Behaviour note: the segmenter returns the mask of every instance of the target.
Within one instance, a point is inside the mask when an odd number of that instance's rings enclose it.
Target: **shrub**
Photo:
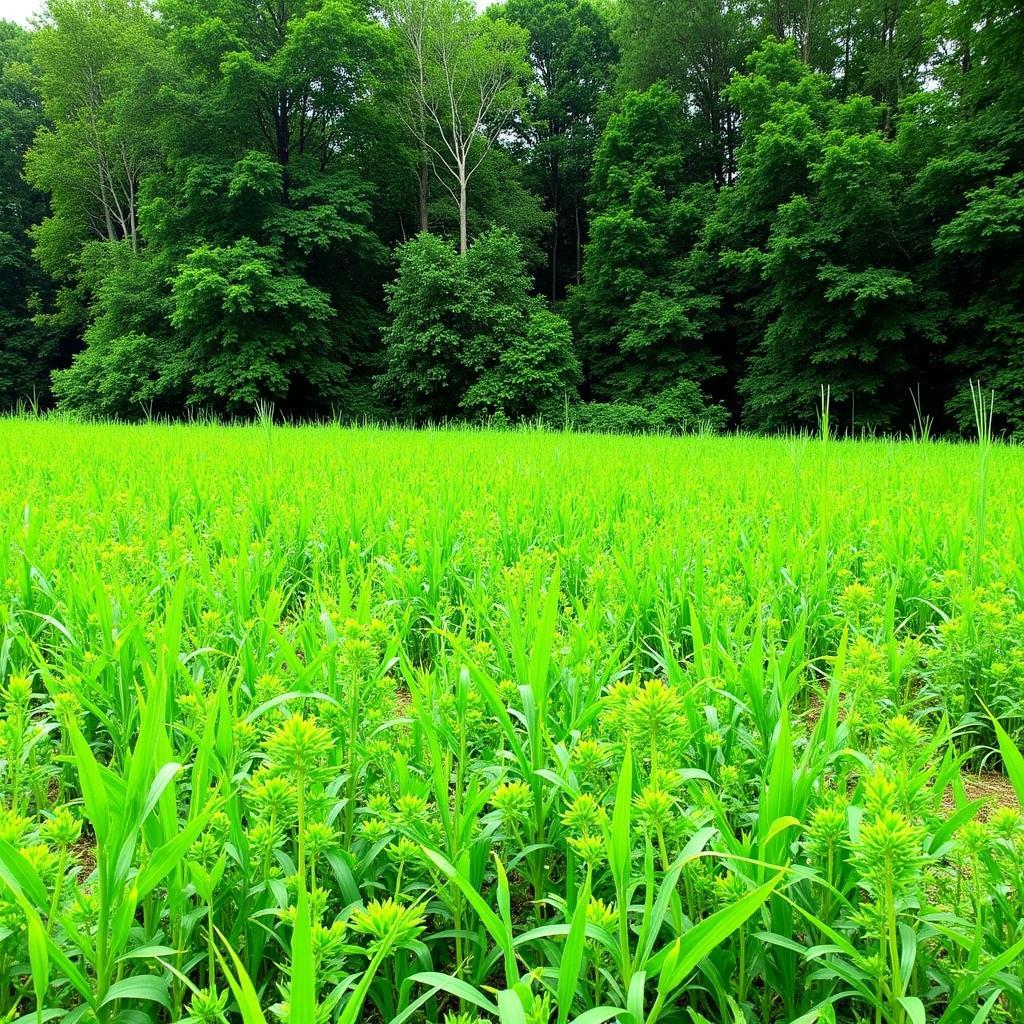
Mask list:
[[[387,292],[391,321],[384,333],[386,369],[378,381],[378,393],[398,414],[416,421],[464,416],[491,417],[499,413],[511,421],[552,412],[569,397],[574,399],[582,376],[568,323],[529,295],[530,283],[518,237],[497,228],[480,236],[464,256],[458,255],[447,241],[425,232],[400,248],[398,276]]]
[[[478,381],[468,391],[461,405],[468,410],[493,410],[513,420],[540,414],[549,420],[562,414],[566,394],[575,395],[582,377],[579,361],[574,351],[571,329],[563,318],[545,309],[538,309],[527,321],[525,331],[516,331],[501,352],[497,363],[485,370]]]
[[[719,432],[727,426],[729,416],[724,406],[716,403],[709,403],[695,382],[683,380],[641,403],[612,402],[583,404],[573,411],[572,422],[576,429],[588,432],[605,433],[638,433],[656,431],[679,433],[702,431]]]
[[[652,421],[660,427],[671,431],[688,432],[699,430],[709,430],[718,432],[726,428],[730,415],[722,404],[709,403],[695,382],[683,380],[659,393],[647,405]]]
[[[148,411],[159,407],[167,388],[160,370],[163,354],[163,345],[151,337],[140,334],[126,334],[90,345],[80,352],[69,369],[53,372],[53,392],[60,404],[87,417],[137,420]]]
[[[610,403],[586,403],[574,410],[572,422],[576,429],[587,432],[602,433],[637,433],[651,430],[652,424],[648,412],[640,405],[625,403],[612,402]]]

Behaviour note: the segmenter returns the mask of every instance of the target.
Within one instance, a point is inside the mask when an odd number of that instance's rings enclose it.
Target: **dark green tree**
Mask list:
[[[741,386],[745,424],[767,430],[814,422],[820,387],[828,386],[846,424],[896,427],[918,355],[939,338],[935,310],[915,282],[900,206],[903,184],[895,147],[881,132],[885,111],[866,97],[834,100],[828,79],[799,60],[795,43],[769,41],[750,57],[748,73],[736,78],[728,91],[743,117],[738,180],[720,202],[708,231],[745,322],[742,334],[749,361]]]
[[[148,213],[154,238],[169,245],[186,243],[172,287],[175,306],[170,320],[179,337],[180,379],[189,379],[190,400],[237,412],[262,397],[303,413],[331,408],[353,415],[365,412],[375,326],[374,298],[382,280],[384,252],[372,226],[371,193],[352,139],[376,127],[370,101],[391,59],[388,36],[360,4],[346,0],[288,0],[270,6],[248,0],[166,0],[162,11],[181,71],[167,135],[169,173]]]
[[[165,284],[171,267],[158,250],[147,246],[136,252],[127,241],[116,243],[93,241],[84,246],[82,261],[89,268],[82,281],[82,291],[92,296],[82,350],[76,356],[70,368],[53,373],[53,392],[59,403],[83,416],[132,420],[148,415],[181,415],[185,395],[175,378],[175,351],[168,334],[168,320],[173,306]]]
[[[143,276],[163,292],[148,299],[147,307],[164,311],[163,323],[152,322],[163,358],[155,381],[147,379],[128,391],[183,400],[225,413],[248,412],[260,398],[302,415],[333,408],[351,415],[367,412],[374,363],[375,303],[382,282],[385,252],[372,226],[371,190],[362,173],[363,155],[353,141],[374,128],[370,99],[389,61],[388,36],[363,8],[346,0],[290,0],[269,6],[245,0],[165,0],[159,26],[166,35],[172,65],[161,98],[161,118],[157,130],[165,159],[143,182],[139,223],[146,250],[141,256],[165,273]],[[92,311],[104,330],[87,333],[87,339],[124,354],[133,339],[148,352],[155,336],[132,322],[116,323],[106,308]],[[88,380],[103,362],[98,354],[78,360],[59,385],[65,400],[88,392]],[[122,366],[143,365],[147,360],[122,358]]]
[[[622,0],[620,20],[616,36],[621,50],[620,90],[644,90],[658,82],[666,84],[680,99],[688,161],[693,182],[713,182],[720,186],[733,179],[738,125],[736,111],[724,90],[758,40],[756,27],[747,8],[720,0],[697,0],[691,3],[666,3],[662,0]]]
[[[509,0],[504,4],[491,10],[528,31],[532,86],[527,95],[526,111],[516,127],[520,153],[529,171],[528,181],[542,197],[546,209],[552,212],[544,286],[553,301],[563,296],[568,283],[581,280],[582,252],[588,231],[586,189],[602,123],[602,108],[614,85],[618,56],[609,16],[602,7],[588,0]]]
[[[35,134],[45,122],[36,76],[31,65],[30,33],[12,23],[0,20],[0,406],[7,407],[21,400],[43,399],[49,391],[49,371],[61,357],[62,332],[44,318],[54,300],[53,285],[33,258],[30,228],[47,214],[45,196],[26,182],[22,174],[24,157]]]
[[[661,84],[644,92],[627,94],[620,112],[612,116],[599,144],[591,181],[592,237],[586,249],[583,284],[573,292],[571,307],[585,357],[589,396],[598,399],[638,403],[686,379],[704,386],[721,371],[720,361],[709,346],[709,334],[714,328],[718,303],[713,277],[714,266],[697,247],[706,219],[714,209],[715,192],[711,184],[694,184],[686,120],[677,96]]]
[[[935,80],[941,87],[914,97],[900,121],[897,140],[903,164],[913,172],[904,213],[916,231],[921,252],[920,280],[941,300],[946,356],[946,371],[932,383],[960,426],[970,425],[972,414],[967,380],[974,378],[997,391],[997,404],[1003,423],[1015,431],[1024,431],[1024,20],[1018,6],[1008,0],[969,0],[937,7]]]

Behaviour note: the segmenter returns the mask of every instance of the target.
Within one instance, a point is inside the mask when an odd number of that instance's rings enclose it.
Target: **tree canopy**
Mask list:
[[[53,403],[84,416],[246,415],[264,401],[295,417],[568,419],[594,429],[691,429],[713,425],[774,432],[813,425],[822,386],[832,390],[833,419],[849,430],[907,431],[917,400],[943,430],[967,426],[970,379],[996,389],[1001,428],[1024,432],[1024,22],[1017,0],[759,0],[739,6],[716,0],[504,0],[481,11],[469,0],[49,0],[30,29],[0,21],[0,404]]]

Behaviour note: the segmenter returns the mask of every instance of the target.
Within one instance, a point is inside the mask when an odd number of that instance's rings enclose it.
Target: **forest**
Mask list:
[[[291,420],[549,422],[596,430],[799,430],[815,424],[823,387],[839,432],[955,433],[972,422],[969,381],[995,392],[997,431],[1024,432],[1024,15],[1017,0],[509,0],[480,9],[466,0],[50,0],[30,28],[0,21],[0,407],[58,408],[87,419],[238,418],[270,406]]]

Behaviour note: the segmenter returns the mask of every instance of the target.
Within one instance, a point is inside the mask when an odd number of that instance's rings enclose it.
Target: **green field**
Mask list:
[[[29,1021],[370,1022],[501,1020],[501,1024],[861,1022],[966,1024],[1024,1020],[1024,638],[1024,451],[1015,447],[794,439],[615,437],[464,431],[409,432],[326,427],[98,426],[14,418],[0,421],[0,679],[4,688],[0,724],[0,1019]]]

